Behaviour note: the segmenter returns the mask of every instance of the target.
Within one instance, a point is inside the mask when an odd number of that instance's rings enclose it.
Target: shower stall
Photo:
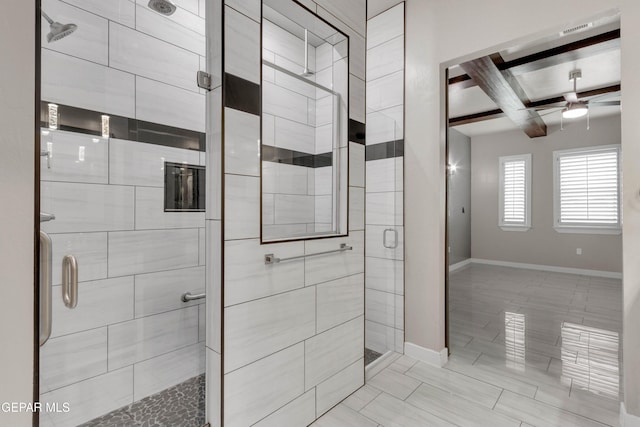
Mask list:
[[[40,402],[60,410],[41,412],[40,426],[78,426],[143,425],[200,426],[204,424],[205,319],[205,141],[205,92],[195,84],[196,73],[206,67],[205,1],[182,2],[179,9],[171,2],[99,2],[43,0],[41,56],[41,279]]]
[[[370,239],[401,247],[401,232],[386,231],[397,223],[365,223],[365,187],[376,174],[365,179],[365,117],[366,1],[349,3],[350,14],[335,5],[279,0],[255,2],[187,0],[115,0],[110,3],[81,0],[41,0],[47,15],[42,21],[40,133],[41,263],[39,377],[40,401],[54,410],[39,413],[41,427],[136,425],[190,426],[309,425],[364,384],[365,332],[375,320],[365,322],[365,233],[378,230]],[[380,110],[380,127],[395,121]],[[377,267],[386,253],[370,252]],[[396,133],[393,153],[402,146]]]

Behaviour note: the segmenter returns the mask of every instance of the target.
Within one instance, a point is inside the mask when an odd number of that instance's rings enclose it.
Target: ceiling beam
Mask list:
[[[499,109],[494,110],[486,111],[467,115],[455,117],[449,119],[449,126],[452,127],[458,126],[490,120],[505,117],[505,115],[503,111]]]
[[[620,48],[620,29],[612,31],[550,49],[520,58],[510,61],[502,62],[497,65],[500,70],[510,70],[513,75],[520,75],[524,73],[535,71],[564,63],[578,60]],[[466,75],[457,76],[449,79],[449,90],[453,91],[475,86],[476,84],[470,76]]]
[[[505,117],[503,111],[499,109],[485,111],[462,116],[449,118],[449,126],[451,127],[460,126],[466,124],[474,123]],[[576,93],[579,100],[580,99],[587,100],[593,97],[605,94],[618,92],[622,89],[620,85],[612,85],[610,86]],[[564,107],[566,102],[563,96],[558,96],[532,102],[528,103],[528,107],[553,107],[556,103],[558,108]]]
[[[450,93],[454,91],[465,89],[471,87],[476,86],[476,83],[466,74],[464,74],[459,76],[453,77],[448,80],[448,88]]]
[[[599,54],[615,50],[620,48],[620,29],[615,30],[544,51],[510,61],[504,62],[499,68],[502,70],[509,69],[515,76],[547,68],[565,63],[579,60]]]
[[[496,104],[504,113],[508,117],[531,138],[546,136],[547,132],[546,125],[538,113],[532,110],[525,110],[526,105],[530,103],[524,91],[515,78],[508,70],[504,71],[499,70],[495,62],[500,63],[499,54],[492,57],[487,56],[460,64],[461,67]]]

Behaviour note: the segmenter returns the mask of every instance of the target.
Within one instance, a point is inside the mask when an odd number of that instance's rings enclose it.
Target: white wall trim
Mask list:
[[[626,408],[623,401],[621,402],[620,411],[620,427],[640,427],[640,417],[630,414],[626,413]]]
[[[582,275],[609,278],[622,279],[622,272],[615,272],[596,270],[574,268],[554,266],[522,263],[502,261],[471,258],[470,261],[472,263],[517,268],[535,270]]]
[[[405,342],[404,349],[405,355],[428,364],[439,367],[443,367],[448,361],[448,350],[446,347],[439,351],[431,350],[409,342]]]
[[[472,260],[473,259],[470,258],[466,259],[457,263],[453,264],[449,266],[449,272],[453,272],[461,269],[470,264],[471,264]]]

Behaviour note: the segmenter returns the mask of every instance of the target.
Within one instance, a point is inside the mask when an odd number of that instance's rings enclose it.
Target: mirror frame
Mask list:
[[[351,41],[350,36],[338,28],[326,19],[320,16],[298,0],[288,0],[293,4],[301,8],[318,20],[326,24],[344,37],[347,42],[347,68],[346,73],[347,79],[346,94],[347,92],[345,124],[341,124],[346,129],[338,131],[346,133],[345,155],[347,159],[338,158],[340,166],[344,168],[345,179],[346,183],[344,190],[346,193],[346,201],[344,211],[344,224],[339,223],[341,230],[332,234],[328,233],[316,236],[308,235],[297,237],[287,237],[276,239],[271,239],[265,240],[263,229],[263,190],[264,186],[263,161],[263,105],[264,76],[263,75],[263,53],[264,45],[263,41],[264,5],[265,0],[260,0],[260,154],[260,163],[259,167],[260,175],[260,245],[337,238],[349,236],[350,190],[350,166],[351,162],[350,155],[350,111],[351,67]]]

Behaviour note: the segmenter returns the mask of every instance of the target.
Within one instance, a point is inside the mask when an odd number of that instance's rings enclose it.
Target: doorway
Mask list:
[[[514,416],[512,409],[524,404],[542,407],[552,425],[559,418],[573,419],[585,424],[593,420],[609,425],[617,425],[619,409],[622,308],[620,214],[620,43],[619,16],[558,32],[539,41],[505,49],[449,68],[448,167],[448,322],[450,361],[446,368],[492,385],[502,391],[493,410]],[[596,352],[603,356],[597,361],[590,356]]]

